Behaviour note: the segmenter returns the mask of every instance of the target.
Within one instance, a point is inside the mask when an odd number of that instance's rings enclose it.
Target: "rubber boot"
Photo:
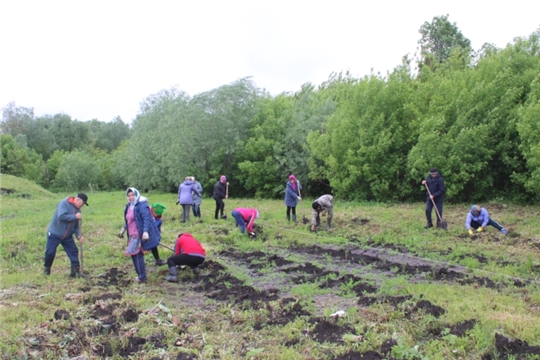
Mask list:
[[[178,270],[176,266],[174,266],[169,268],[169,275],[163,279],[169,282],[178,282]]]
[[[327,220],[327,224],[326,229],[327,231],[331,229],[331,221],[332,221],[329,217]]]
[[[166,265],[168,263],[165,260],[161,259],[156,259],[155,261],[155,265],[158,266]]]
[[[44,267],[44,275],[49,276],[50,276],[51,272],[51,267]]]
[[[297,222],[296,215],[297,214],[293,214],[292,217],[293,222],[296,223]]]
[[[287,217],[287,221],[289,221],[290,223],[291,217],[290,219],[290,215],[285,216]]]
[[[71,269],[70,277],[79,277],[80,275],[80,267],[78,266],[72,266]]]

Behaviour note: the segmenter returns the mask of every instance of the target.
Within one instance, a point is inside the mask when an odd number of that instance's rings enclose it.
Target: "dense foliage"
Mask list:
[[[282,197],[287,176],[293,172],[303,183],[305,193],[315,196],[329,191],[342,198],[384,201],[411,201],[423,199],[424,193],[420,183],[431,167],[436,166],[445,178],[450,201],[474,201],[501,198],[527,202],[540,196],[540,29],[526,38],[517,38],[502,50],[486,43],[477,53],[470,50],[470,42],[445,15],[421,26],[421,58],[414,60],[407,58],[388,75],[372,74],[359,79],[347,74],[334,74],[318,87],[308,83],[297,92],[273,96],[258,88],[248,77],[192,97],[174,88],[151,95],[141,103],[140,110],[130,127],[117,118],[111,123],[77,121],[64,114],[35,118],[32,109],[17,107],[12,103],[3,109],[1,172],[29,178],[49,188],[76,190],[90,186],[104,190],[122,188],[129,184],[147,190],[174,191],[186,175],[196,176],[208,194],[221,173],[229,176],[231,196]]]

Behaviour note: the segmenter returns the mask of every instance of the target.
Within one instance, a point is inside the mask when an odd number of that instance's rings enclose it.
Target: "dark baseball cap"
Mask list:
[[[77,197],[81,199],[81,201],[82,199],[84,203],[86,206],[90,206],[89,205],[87,202],[88,198],[86,194],[82,193],[78,193],[80,194],[77,194]]]

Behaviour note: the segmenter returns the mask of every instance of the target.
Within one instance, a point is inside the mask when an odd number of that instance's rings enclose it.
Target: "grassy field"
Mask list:
[[[90,359],[113,358],[152,359],[512,359],[540,358],[540,207],[497,203],[483,204],[494,218],[511,231],[505,237],[493,228],[472,238],[465,232],[464,221],[470,204],[446,205],[444,213],[450,231],[425,230],[424,204],[335,203],[333,230],[311,233],[301,219],[311,217],[310,200],[304,198],[297,209],[299,224],[286,222],[283,200],[226,199],[227,221],[213,219],[214,200],[203,199],[202,220],[181,224],[175,194],[150,193],[143,196],[167,206],[163,219],[162,244],[172,247],[179,232],[190,232],[205,246],[208,256],[199,276],[181,270],[179,284],[163,282],[167,267],[154,267],[151,253],[146,256],[148,283],[137,285],[131,260],[123,255],[125,242],[117,237],[126,200],[125,192],[89,193],[89,206],[83,208],[84,278],[69,278],[69,260],[60,246],[49,278],[42,275],[46,229],[58,202],[68,194],[54,194],[14,176],[0,175],[1,226],[0,349],[3,359]],[[236,207],[255,207],[260,211],[257,240],[240,234],[229,213]],[[172,255],[165,247],[159,247],[162,258]]]

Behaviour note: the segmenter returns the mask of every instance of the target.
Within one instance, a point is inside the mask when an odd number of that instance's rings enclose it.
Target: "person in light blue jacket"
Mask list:
[[[203,190],[202,186],[200,182],[196,181],[195,177],[191,177],[191,180],[195,189],[199,192],[200,195],[198,195],[194,192],[192,193],[193,201],[192,209],[194,217],[196,217],[201,218],[200,205],[201,207],[202,201],[202,196]]]
[[[470,235],[474,234],[473,228],[476,232],[480,232],[484,231],[485,227],[489,225],[494,227],[502,233],[506,235],[508,231],[498,223],[492,219],[489,215],[488,211],[484,208],[478,205],[472,205],[469,212],[468,212],[465,224],[467,230],[468,230]]]
[[[199,192],[195,187],[192,182],[190,176],[187,176],[184,181],[179,187],[178,194],[178,201],[182,208],[182,213],[181,222],[185,222],[189,220],[190,208],[194,202],[193,197],[193,193],[199,196],[202,196]]]

